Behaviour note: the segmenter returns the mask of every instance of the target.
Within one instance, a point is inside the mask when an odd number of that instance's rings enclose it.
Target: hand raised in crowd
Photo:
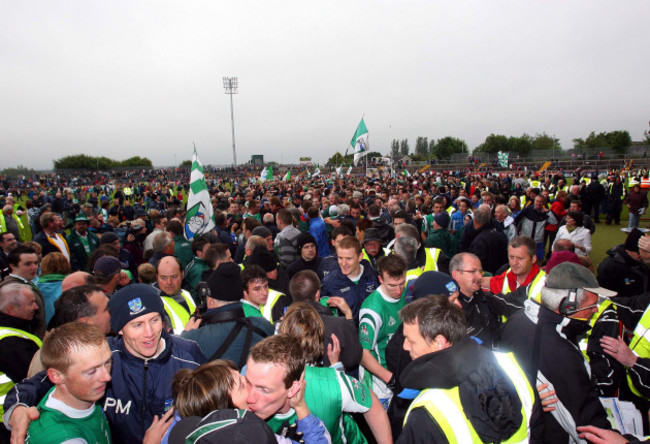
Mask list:
[[[332,343],[327,345],[327,355],[330,363],[334,363],[339,362],[340,355],[341,351],[340,341],[335,334],[331,334]]]
[[[289,398],[289,403],[291,407],[296,411],[296,415],[299,420],[304,418],[310,414],[310,410],[307,406],[304,396],[306,387],[305,374],[303,370],[300,380],[294,383],[299,384],[299,390],[295,394]]]
[[[172,407],[163,415],[159,419],[158,415],[154,415],[153,421],[151,425],[147,430],[144,436],[143,440],[143,444],[159,444],[162,440],[165,435],[172,424],[173,423],[172,419],[174,415],[174,408]]]
[[[353,314],[351,309],[343,297],[333,296],[329,298],[327,304],[331,307],[336,307],[342,312],[346,319],[350,320],[353,319]]]

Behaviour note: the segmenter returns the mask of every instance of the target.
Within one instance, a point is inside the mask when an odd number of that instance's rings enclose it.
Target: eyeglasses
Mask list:
[[[483,274],[483,270],[479,269],[474,269],[476,270],[455,270],[457,271],[465,273],[474,274],[478,273],[479,274]]]

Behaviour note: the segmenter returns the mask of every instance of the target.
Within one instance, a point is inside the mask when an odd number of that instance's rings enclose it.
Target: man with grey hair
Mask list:
[[[422,268],[423,271],[440,271],[444,273],[449,273],[449,257],[444,254],[439,248],[426,248],[421,244],[419,234],[417,228],[411,224],[407,223],[404,223],[395,228],[395,239],[389,244],[387,248],[392,248],[397,240],[402,237],[409,237],[416,240],[418,245],[417,256],[417,260],[418,266]]]
[[[3,358],[0,362],[0,401],[4,404],[4,398],[11,388],[26,377],[32,358],[41,346],[41,339],[34,334],[32,321],[38,308],[34,293],[29,285],[20,283],[8,283],[0,288],[0,354]],[[4,442],[8,438],[6,430],[0,421],[0,440]]]
[[[3,208],[0,214],[0,231],[12,233],[18,241],[24,241],[23,236],[24,226],[22,222],[18,216],[14,212],[13,206],[7,203]]]
[[[531,436],[531,443],[539,438],[543,442],[580,442],[576,429],[576,425],[593,425],[607,429],[612,428],[585,366],[584,358],[578,346],[577,337],[589,332],[591,319],[597,311],[599,297],[613,297],[616,293],[601,287],[592,273],[585,267],[568,261],[555,266],[548,275],[541,291],[541,305],[531,299],[524,302],[525,309],[513,315],[503,329],[500,346],[504,351],[513,351],[532,385],[548,384],[548,390],[554,390],[557,398],[554,411],[545,413],[538,411],[531,421],[531,431],[543,432],[542,436]]]
[[[507,206],[503,204],[499,204],[495,209],[494,215],[496,220],[503,227],[503,232],[509,242],[516,234],[516,227],[514,223],[514,218],[511,216]]]
[[[459,299],[467,320],[468,334],[477,338],[487,347],[492,347],[496,342],[500,325],[497,307],[493,305],[489,294],[481,290],[482,273],[483,271],[480,260],[476,255],[469,253],[459,253],[451,259],[449,266],[451,276],[457,281],[460,288]]]
[[[418,242],[413,238],[409,236],[404,236],[397,239],[394,245],[394,253],[404,259],[407,265],[405,288],[406,295],[405,295],[407,303],[411,301],[413,297],[413,288],[416,280],[423,272],[423,268],[417,262]]]
[[[161,231],[154,234],[152,245],[153,255],[148,262],[156,267],[160,259],[166,256],[173,256],[174,252],[175,244],[173,239],[172,234],[166,231]]]

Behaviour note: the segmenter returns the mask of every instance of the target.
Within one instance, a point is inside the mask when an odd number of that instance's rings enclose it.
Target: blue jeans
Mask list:
[[[540,243],[537,243],[536,246],[536,254],[537,258],[540,262],[543,261],[544,257],[544,242]]]
[[[628,228],[637,228],[639,227],[640,219],[640,215],[634,212],[629,212],[629,217]]]

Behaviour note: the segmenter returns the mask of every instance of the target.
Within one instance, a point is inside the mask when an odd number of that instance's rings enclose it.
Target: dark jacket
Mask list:
[[[492,305],[487,293],[481,290],[473,294],[471,299],[461,292],[459,295],[459,300],[465,314],[467,326],[467,335],[477,337],[488,349],[494,347],[498,342],[500,323],[499,313],[489,306]]]
[[[28,370],[32,359],[39,347],[34,341],[20,337],[14,336],[10,336],[0,340],[0,354],[3,358],[0,361],[0,373],[3,373],[14,382],[19,382],[27,376]],[[27,333],[34,334],[31,328],[30,322],[25,320],[8,315],[4,313],[0,313],[0,328],[5,327],[21,330]]]
[[[641,190],[637,193],[632,190],[630,190],[627,196],[624,201],[625,204],[628,205],[630,211],[637,212],[639,209],[648,207],[648,203],[647,192]]]
[[[388,243],[394,239],[395,233],[393,228],[384,217],[380,216],[377,218],[371,219],[374,224],[374,228],[378,229],[378,235],[382,243],[382,247],[386,247]]]
[[[316,256],[313,260],[308,262],[301,257],[299,257],[287,267],[287,273],[290,280],[294,275],[300,271],[305,270],[311,270],[317,272],[318,268],[321,263],[323,258]]]
[[[346,371],[352,371],[356,369],[360,363],[362,355],[362,348],[358,338],[358,332],[353,320],[348,320],[343,317],[333,316],[331,309],[315,302],[309,302],[315,308],[322,320],[324,325],[324,347],[325,351],[332,342],[331,334],[334,334],[340,340],[341,352],[339,358]],[[334,363],[330,362],[326,352],[323,358],[323,366],[329,366]]]
[[[53,252],[57,252],[62,253],[62,251],[53,244],[48,241],[48,237],[44,231],[40,231],[39,233],[34,236],[33,240],[41,245],[42,249],[42,255],[43,257],[48,254]],[[62,235],[59,235],[64,239],[66,238]]]
[[[338,259],[335,251],[334,253],[322,259],[317,269],[317,273],[319,278],[322,282],[327,275],[332,272],[340,268],[338,264]]]
[[[0,283],[0,287],[12,283],[28,284],[34,293],[36,302],[38,306],[38,310],[30,322],[31,329],[38,338],[43,338],[45,333],[47,324],[46,325],[45,304],[42,293],[36,285],[21,278],[16,275],[9,275]]]
[[[557,395],[558,402],[554,413],[543,413],[539,410],[535,411],[531,420],[531,442],[546,442],[551,443],[568,442],[569,435],[554,416],[559,415],[568,425],[568,429],[575,430],[576,425],[591,425],[607,429],[611,428],[604,409],[599,400],[597,391],[585,367],[584,358],[578,347],[578,338],[588,332],[589,326],[587,322],[565,317],[529,300],[525,302],[525,309],[513,315],[503,329],[501,337],[501,349],[514,352],[518,361],[526,373],[530,383],[534,387],[545,381],[550,382]]]
[[[357,285],[341,272],[340,268],[328,274],[322,281],[321,296],[340,296],[344,298],[351,309],[355,319],[358,323],[359,313],[361,305],[368,295],[377,289],[380,285],[378,281],[376,272],[366,260],[361,261],[364,268]]]
[[[195,343],[167,333],[163,330],[162,337],[166,344],[165,349],[155,358],[146,361],[131,354],[127,351],[121,336],[107,338],[112,354],[113,359],[111,375],[113,380],[108,384],[105,396],[100,402],[111,429],[113,443],[129,443],[141,442],[147,429],[152,423],[154,415],[162,416],[173,403],[171,387],[174,375],[183,368],[194,369],[206,361]],[[18,396],[22,404],[35,406],[52,386],[44,371],[17,385],[7,395],[4,405],[8,408],[16,404]]]
[[[473,223],[468,223],[464,225],[463,236],[459,245],[458,252],[464,252],[468,251],[471,244],[475,237],[479,234],[478,230],[474,227]],[[498,223],[496,219],[492,218],[490,221],[490,226],[498,231],[502,231],[503,229],[502,225]]]
[[[70,250],[70,258],[71,266],[73,271],[87,271],[88,258],[93,251],[99,247],[100,243],[99,239],[95,234],[88,231],[87,234],[87,239],[89,246],[91,252],[87,253],[83,244],[81,238],[73,228],[67,238],[68,246]]]
[[[490,226],[486,225],[479,228],[476,232],[477,233],[469,247],[468,251],[476,255],[480,260],[483,269],[494,275],[500,267],[508,262],[508,241],[505,235]]]
[[[607,251],[608,256],[601,263],[598,268],[598,281],[601,286],[607,289],[618,292],[618,296],[632,296],[641,294],[650,290],[650,281],[648,277],[649,270],[645,265],[629,256],[626,251],[624,245],[619,245]]]
[[[425,244],[425,248],[440,248],[446,256],[453,257],[458,251],[458,240],[446,229],[440,228],[432,231],[427,238]]]
[[[461,342],[443,350],[421,356],[406,367],[400,378],[402,385],[410,389],[421,390],[432,388],[447,389],[458,387],[460,400],[466,416],[483,442],[500,442],[508,439],[518,430],[522,422],[521,409],[522,405],[515,387],[496,360],[494,353],[480,346],[470,338],[464,338]],[[411,412],[397,443],[443,443],[448,441],[435,420],[425,408],[416,408]]]
[[[180,337],[196,342],[205,357],[209,360],[220,358],[230,360],[241,366],[246,360],[251,347],[264,338],[274,334],[274,327],[264,317],[252,317],[246,318],[240,302],[209,310],[203,314],[200,328],[183,332]],[[232,339],[231,344],[218,356],[213,356],[221,347],[237,325],[242,324],[241,328]],[[253,327],[247,326],[247,320]]]

